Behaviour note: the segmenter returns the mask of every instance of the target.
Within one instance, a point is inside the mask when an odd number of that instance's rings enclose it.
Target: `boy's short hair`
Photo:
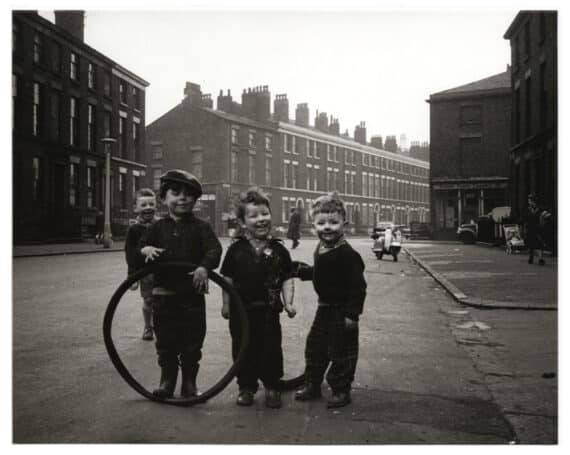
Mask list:
[[[135,203],[141,197],[151,197],[156,198],[156,194],[155,193],[152,189],[148,188],[139,188],[135,193],[135,200],[134,198]]]
[[[161,199],[165,198],[166,194],[169,189],[180,189],[185,185],[195,197],[197,200],[202,194],[202,188],[200,183],[194,175],[186,171],[179,169],[173,169],[166,172],[160,176],[160,184],[159,195]]]
[[[313,218],[316,214],[323,213],[339,213],[342,217],[345,222],[346,218],[346,210],[343,202],[339,197],[337,192],[333,192],[319,197],[312,203],[311,210],[311,215]]]
[[[245,192],[240,193],[238,200],[237,198],[236,206],[235,210],[237,218],[243,221],[245,216],[245,206],[250,203],[256,205],[266,205],[271,213],[270,201],[267,195],[258,187],[251,187]]]

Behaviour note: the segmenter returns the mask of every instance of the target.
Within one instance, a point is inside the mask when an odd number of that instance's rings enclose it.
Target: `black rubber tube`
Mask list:
[[[133,284],[150,273],[155,273],[160,267],[175,267],[191,271],[195,269],[196,265],[181,261],[166,261],[151,264],[127,277],[120,285],[111,298],[105,313],[103,323],[103,334],[105,346],[113,364],[121,376],[132,388],[145,397],[153,401],[181,406],[189,406],[205,402],[221,392],[235,376],[243,359],[249,340],[249,324],[245,308],[239,296],[233,287],[222,277],[214,271],[208,271],[209,279],[220,286],[223,290],[229,294],[238,311],[243,335],[240,350],[234,363],[219,381],[196,397],[186,398],[162,398],[154,395],[140,384],[130,373],[122,361],[114,345],[111,334],[113,318],[117,307],[122,297]],[[288,383],[291,381],[283,381]]]

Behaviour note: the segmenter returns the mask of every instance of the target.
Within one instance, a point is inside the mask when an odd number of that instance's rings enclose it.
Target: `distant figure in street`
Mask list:
[[[103,211],[98,211],[96,218],[95,240],[95,244],[101,244],[103,240],[104,226],[104,215]]]
[[[205,295],[208,291],[208,273],[219,265],[222,252],[222,248],[210,225],[194,216],[192,210],[197,200],[202,194],[201,184],[195,176],[183,170],[168,170],[161,176],[159,195],[161,200],[168,210],[168,214],[150,226],[141,242],[141,252],[145,257],[146,262],[157,260],[172,260],[189,262],[198,266],[193,272],[189,273],[178,268],[162,268],[155,273],[152,294],[155,299],[153,303],[153,322],[156,339],[156,347],[161,374],[160,385],[152,394],[164,398],[172,397],[176,384],[180,364],[182,375],[181,396],[187,398],[197,395],[196,381],[204,338],[206,333]]]
[[[344,236],[344,230],[347,223],[344,202],[334,193],[317,198],[312,206],[313,224],[319,238],[319,243],[314,253],[314,263],[312,267],[301,264],[296,271],[296,276],[303,280],[312,280],[314,288],[318,296],[318,305],[316,314],[306,341],[305,356],[305,386],[296,392],[294,399],[304,401],[315,399],[321,396],[321,384],[328,367],[326,379],[332,390],[332,396],[326,405],[330,408],[336,408],[348,405],[351,401],[351,385],[354,379],[358,355],[358,323],[365,299],[367,285],[364,278],[364,264],[360,255],[349,245]]]
[[[528,263],[532,264],[534,259],[535,251],[538,251],[539,261],[539,265],[544,265],[543,252],[544,244],[541,229],[541,216],[545,212],[539,208],[537,204],[537,198],[535,194],[532,193],[528,195],[528,205],[524,215],[526,242],[529,252]]]
[[[287,238],[292,239],[292,244],[291,249],[295,249],[299,244],[300,234],[301,216],[297,208],[291,208],[291,215],[289,219],[289,224],[287,234]]]
[[[296,313],[293,303],[294,293],[291,256],[281,240],[271,237],[271,212],[268,197],[255,187],[240,196],[237,208],[237,217],[242,225],[241,233],[230,246],[225,256],[220,272],[229,283],[235,287],[247,311],[250,337],[243,362],[237,375],[238,391],[237,404],[241,406],[252,406],[260,379],[265,388],[265,405],[270,408],[278,408],[282,406],[279,388],[279,383],[284,373],[283,368],[282,335],[280,321],[280,314],[284,308],[290,318],[294,317]],[[235,361],[241,348],[242,334],[239,316],[228,294],[223,292],[222,316],[229,321],[230,331],[232,339],[232,356]]]
[[[137,216],[134,223],[130,225],[127,231],[125,243],[125,250],[126,260],[128,267],[128,275],[132,274],[144,266],[144,258],[140,252],[140,243],[143,236],[152,223],[158,220],[156,216],[156,196],[153,190],[149,188],[141,188],[135,194],[135,201],[134,212]],[[131,286],[131,290],[136,290],[140,286],[140,293],[143,300],[142,310],[144,323],[144,328],[142,338],[144,340],[153,340],[152,312],[153,300],[152,290],[153,280],[152,274],[149,274]]]

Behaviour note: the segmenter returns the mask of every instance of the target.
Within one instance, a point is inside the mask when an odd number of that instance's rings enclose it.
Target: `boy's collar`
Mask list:
[[[320,249],[327,250],[331,250],[336,248],[342,245],[347,243],[346,239],[344,234],[342,234],[337,240],[334,244],[330,245],[330,246],[325,244],[321,239],[319,245],[319,251]]]
[[[185,220],[187,220],[193,218],[194,216],[193,212],[190,212],[190,213],[183,215],[180,217],[180,221]],[[166,218],[169,218],[173,220],[173,221],[177,221],[174,217],[173,218],[169,212],[166,216]]]

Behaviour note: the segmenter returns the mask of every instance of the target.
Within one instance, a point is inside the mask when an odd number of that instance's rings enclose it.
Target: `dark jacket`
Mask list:
[[[128,275],[132,274],[146,265],[144,256],[140,252],[140,246],[141,240],[152,223],[142,223],[137,218],[137,222],[129,226],[126,236],[125,243],[125,256],[128,267]],[[158,221],[157,217],[153,222]]]
[[[222,248],[210,225],[206,222],[197,218],[192,213],[178,222],[168,216],[153,224],[142,238],[140,247],[151,246],[165,249],[157,261],[185,261],[205,268],[210,271],[218,267],[222,253]],[[162,268],[154,275],[155,287],[163,287],[181,294],[195,294],[192,282],[192,277],[186,272],[180,269],[166,269]]]
[[[319,254],[318,245],[314,255],[314,265],[310,267],[304,267],[299,270],[299,278],[303,280],[312,280],[314,288],[319,298],[319,305],[339,307],[344,308],[344,315],[356,321],[362,312],[365,299],[367,286],[364,276],[364,264],[361,257],[347,242],[327,252]]]

